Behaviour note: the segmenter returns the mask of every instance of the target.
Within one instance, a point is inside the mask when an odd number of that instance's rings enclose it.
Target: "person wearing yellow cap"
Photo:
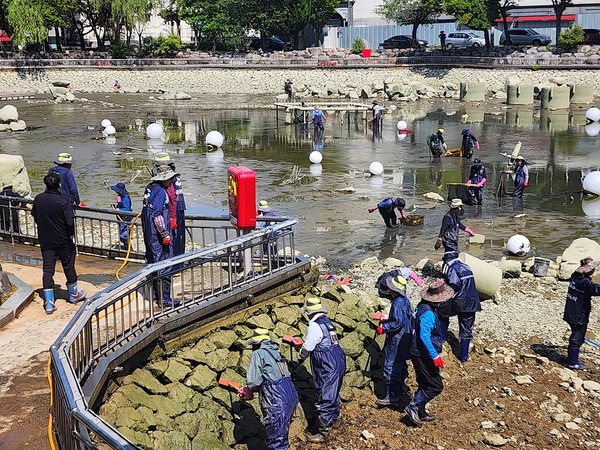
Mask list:
[[[459,199],[452,199],[450,210],[444,215],[438,238],[434,246],[437,251],[443,244],[446,253],[451,252],[459,252],[458,244],[459,236],[459,230],[463,230],[472,236],[476,234],[468,227],[467,227],[461,222],[460,218],[464,213],[463,202]]]
[[[445,130],[441,128],[436,131],[437,132],[427,137],[427,143],[429,147],[431,154],[434,158],[439,158],[442,154],[444,150],[447,150],[447,147],[444,141],[443,135]]]
[[[63,152],[59,154],[57,158],[54,162],[56,165],[49,169],[48,173],[56,173],[60,178],[60,193],[64,196],[75,206],[80,206],[81,202],[76,182],[75,181],[74,175],[71,169],[72,165],[75,161],[70,153]]]
[[[265,443],[268,449],[287,450],[288,446],[289,427],[298,402],[297,392],[292,382],[286,359],[279,352],[279,344],[270,339],[268,330],[258,327],[247,342],[253,348],[246,377],[247,385],[238,390],[238,396],[243,400],[251,400],[257,391],[259,397],[259,401],[266,433]]]
[[[309,322],[306,338],[299,350],[301,359],[310,355],[310,363],[316,395],[315,405],[317,410],[318,432],[314,434],[306,431],[306,436],[310,442],[324,442],[328,440],[332,428],[335,422],[339,417],[341,406],[341,401],[339,395],[342,385],[343,377],[346,371],[346,356],[339,343],[335,328],[326,315],[326,309],[318,298],[308,298],[305,306],[301,308],[301,312],[307,315]]]

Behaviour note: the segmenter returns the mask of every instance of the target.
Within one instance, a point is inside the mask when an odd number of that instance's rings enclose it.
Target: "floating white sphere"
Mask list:
[[[220,132],[216,131],[212,131],[207,134],[205,141],[206,145],[209,145],[214,147],[219,148],[223,145],[224,139],[223,135]]]
[[[596,198],[592,200],[582,200],[582,210],[586,216],[596,217],[600,217],[600,198]]]
[[[106,128],[107,127],[111,126],[112,124],[110,120],[108,119],[103,119],[101,123],[102,127]]]
[[[375,161],[370,164],[369,169],[370,173],[374,175],[380,175],[383,173],[384,169],[383,165],[379,162]]]
[[[517,234],[511,237],[508,241],[506,245],[506,249],[511,253],[518,256],[522,256],[526,254],[530,251],[530,241],[525,236]]]
[[[149,139],[158,139],[162,136],[164,131],[162,125],[158,123],[153,123],[147,126],[146,133]]]
[[[591,107],[593,108],[589,108],[586,112],[586,118],[591,121],[596,122],[600,121],[600,109],[596,107]]]
[[[103,134],[108,135],[112,135],[116,133],[116,130],[114,126],[110,125],[111,126],[107,126],[103,131]]]
[[[321,163],[323,157],[321,152],[317,151],[314,151],[310,153],[309,158],[310,162],[314,164],[318,164]]]
[[[595,194],[600,195],[600,171],[593,171],[586,175],[583,181],[583,189],[588,192]]]
[[[585,127],[585,132],[590,136],[595,137],[593,136],[598,136],[600,133],[600,123],[598,122],[594,122],[587,124]]]
[[[309,168],[310,174],[314,176],[317,176],[322,174],[322,165],[320,164],[318,164],[314,163],[316,164],[311,164]]]
[[[407,123],[406,121],[401,120],[397,122],[397,129],[407,129],[408,124]]]

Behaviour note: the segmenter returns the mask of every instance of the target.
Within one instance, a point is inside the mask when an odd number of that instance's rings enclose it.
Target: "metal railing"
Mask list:
[[[116,367],[166,333],[183,332],[196,326],[197,322],[248,306],[249,299],[254,295],[308,271],[311,263],[304,258],[295,256],[294,230],[297,220],[287,220],[174,258],[147,266],[92,297],[85,302],[51,348],[52,408],[54,433],[62,449],[93,449],[102,443],[113,449],[132,449],[137,448],[97,415],[90,406],[96,403],[109,376]]]

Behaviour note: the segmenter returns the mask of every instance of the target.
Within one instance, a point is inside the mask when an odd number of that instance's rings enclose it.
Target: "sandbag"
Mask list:
[[[467,264],[473,273],[477,290],[479,295],[482,300],[488,299],[494,297],[500,287],[503,275],[502,270],[498,267],[486,262],[466,253],[461,252],[458,257],[463,263]]]

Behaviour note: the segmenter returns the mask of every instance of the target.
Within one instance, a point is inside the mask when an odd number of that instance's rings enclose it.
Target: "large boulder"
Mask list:
[[[0,184],[3,186],[12,185],[14,191],[25,197],[31,196],[31,188],[26,168],[25,167],[22,156],[16,155],[0,154]]]
[[[588,238],[579,238],[574,240],[568,248],[564,250],[561,258],[561,262],[566,262],[577,263],[579,266],[579,261],[585,257],[589,256],[596,260],[600,260],[600,244],[597,242]]]
[[[18,112],[16,107],[12,105],[6,105],[0,109],[0,122],[8,123],[13,122],[18,120],[19,116]]]
[[[237,334],[232,330],[221,330],[215,332],[210,335],[209,341],[213,343],[218,349],[228,349],[237,339]]]
[[[22,120],[20,120],[16,121],[10,122],[9,126],[12,131],[22,131],[26,130],[27,126],[26,127],[26,122]]]
[[[212,387],[216,386],[217,382],[217,374],[208,367],[203,365],[200,365],[195,368],[191,374],[185,382],[185,385],[199,391],[203,391]]]

